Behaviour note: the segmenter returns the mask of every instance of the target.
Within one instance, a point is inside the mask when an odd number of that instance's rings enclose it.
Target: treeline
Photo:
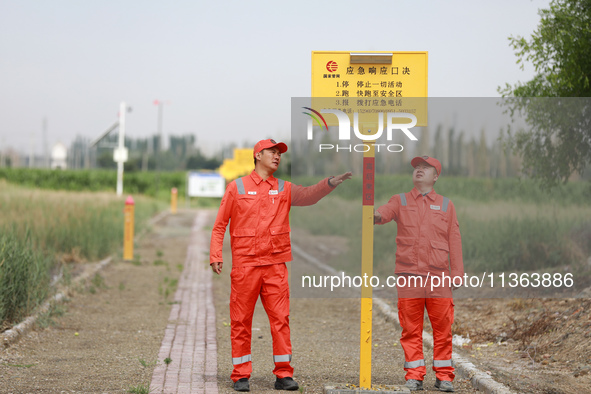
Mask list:
[[[488,142],[486,132],[482,130],[479,137],[469,136],[465,131],[459,131],[452,127],[447,129],[440,125],[433,130],[427,127],[422,128],[416,142],[405,140],[402,144],[404,148],[400,151],[400,145],[394,146],[395,142],[377,140],[381,145],[380,151],[375,154],[376,174],[412,173],[412,169],[409,164],[412,157],[426,155],[438,158],[441,162],[446,175],[455,175],[473,177],[486,177],[495,178],[520,176],[521,172],[521,160],[517,155],[505,150],[502,141],[495,139],[493,143]],[[357,171],[361,169],[364,148],[361,141],[339,141],[335,139],[339,132],[329,127],[329,131],[313,134],[320,137],[316,141],[298,140],[292,141],[294,148],[292,152],[292,170],[294,175],[315,175],[340,173],[351,169]],[[318,150],[319,143],[338,146],[340,150],[335,149]]]
[[[56,190],[81,191],[116,191],[117,172],[110,170],[60,170],[13,168],[0,168],[0,179],[5,179],[9,182],[36,188]],[[178,196],[186,195],[186,180],[187,172],[125,172],[124,177],[124,194],[141,194],[154,197],[158,196],[162,190],[168,192],[174,187],[178,189]]]
[[[218,168],[222,164],[223,157],[210,157],[196,146],[196,139],[194,135],[188,134],[177,136],[173,135],[169,137],[167,148],[163,146],[161,137],[157,135],[146,138],[125,138],[125,146],[130,154],[128,160],[124,165],[125,171],[151,171],[155,170],[174,171],[189,169],[199,169],[212,170]],[[113,147],[117,145],[117,134],[106,137],[94,146],[90,146],[90,141],[84,137],[78,136],[68,150],[68,168],[74,169],[89,168],[115,169],[117,165],[113,159]]]

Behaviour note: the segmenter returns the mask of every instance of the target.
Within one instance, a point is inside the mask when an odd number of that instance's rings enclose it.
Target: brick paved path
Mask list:
[[[200,211],[196,216],[191,235],[191,243],[188,248],[184,270],[180,278],[169,320],[158,356],[158,364],[154,370],[150,387],[150,393],[182,394],[187,393],[218,393],[217,378],[217,351],[215,325],[215,310],[212,297],[211,271],[207,262],[208,239],[203,229],[208,219],[208,212]],[[172,361],[167,365],[162,361],[169,357]]]

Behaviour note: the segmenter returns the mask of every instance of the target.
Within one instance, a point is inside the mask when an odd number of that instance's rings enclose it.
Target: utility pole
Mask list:
[[[145,146],[146,151],[143,153],[142,160],[142,171],[144,172],[148,171],[149,158],[152,154],[153,148],[153,140],[152,136],[150,136],[146,138],[146,148]]]
[[[162,124],[163,124],[163,102],[157,100],[158,110],[158,134],[160,137],[160,139],[159,150],[161,154],[164,150],[164,140]]]
[[[157,155],[156,164],[156,169],[157,171],[161,170],[161,157],[164,151],[164,146],[165,140],[164,142],[163,127],[163,106],[165,102],[161,100],[154,100],[154,105],[158,106],[157,123],[157,134],[159,137],[158,151],[155,150],[155,154]]]
[[[117,183],[116,190],[117,196],[121,196],[123,192],[123,180],[124,164],[128,158],[128,150],[124,147],[125,129],[125,115],[127,111],[127,107],[125,102],[121,102],[120,106],[119,115],[119,130],[118,147],[114,151],[114,161],[117,162]]]
[[[159,138],[159,143],[158,150],[156,153],[156,176],[155,180],[156,186],[156,195],[158,195],[159,186],[159,173],[162,169],[162,162],[164,151],[164,143],[163,126],[162,128],[163,120],[163,109],[164,101],[160,100],[154,100],[154,104],[158,106],[157,131]]]
[[[49,162],[49,151],[48,147],[47,130],[47,117],[44,117],[43,120],[43,127],[42,125],[43,131],[43,139],[44,159],[44,164],[43,164],[45,168],[49,168],[50,167]]]
[[[29,168],[33,168],[34,166],[34,142],[35,138],[34,137],[34,133],[31,133],[30,142],[30,143],[29,164]]]
[[[5,166],[4,151],[4,137],[1,138],[0,151],[0,168],[4,167]]]

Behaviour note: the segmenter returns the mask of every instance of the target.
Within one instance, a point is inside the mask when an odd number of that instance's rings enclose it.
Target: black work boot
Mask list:
[[[274,387],[277,390],[286,390],[291,391],[298,390],[299,387],[297,382],[294,381],[292,377],[286,377],[284,378],[277,378]]]
[[[240,379],[234,383],[234,389],[235,391],[244,392],[248,392],[250,391],[249,380],[248,378],[242,378]]]

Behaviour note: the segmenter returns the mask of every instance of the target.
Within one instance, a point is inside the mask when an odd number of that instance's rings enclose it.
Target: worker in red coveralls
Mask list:
[[[350,172],[337,176],[327,178],[312,186],[305,187],[272,177],[281,162],[281,154],[287,151],[287,144],[268,139],[257,142],[253,151],[255,167],[251,174],[235,180],[228,185],[220,206],[212,232],[210,251],[210,265],[215,273],[220,274],[223,266],[222,250],[224,235],[229,221],[230,227],[232,258],[230,311],[233,371],[231,377],[236,391],[250,391],[249,380],[252,371],[251,352],[251,332],[254,309],[259,295],[270,321],[275,368],[272,372],[276,375],[275,390],[298,390],[298,384],[293,379],[293,369],[290,364],[292,356],[289,321],[289,292],[287,267],[285,263],[292,260],[290,237],[289,214],[291,206],[302,206],[315,204],[345,180],[352,178]]]
[[[398,311],[400,323],[402,327],[401,343],[405,356],[406,386],[412,391],[423,390],[423,380],[426,374],[422,338],[424,309],[426,308],[433,330],[434,347],[433,352],[433,369],[436,374],[435,387],[442,391],[453,392],[454,369],[452,365],[452,335],[451,328],[454,317],[454,308],[452,290],[461,286],[461,279],[464,275],[461,240],[458,221],[453,203],[447,198],[437,194],[433,188],[441,173],[441,163],[435,158],[424,156],[412,158],[414,188],[410,192],[393,195],[388,202],[375,211],[374,218],[376,224],[384,224],[394,220],[397,224],[396,249],[396,268],[398,292]]]

